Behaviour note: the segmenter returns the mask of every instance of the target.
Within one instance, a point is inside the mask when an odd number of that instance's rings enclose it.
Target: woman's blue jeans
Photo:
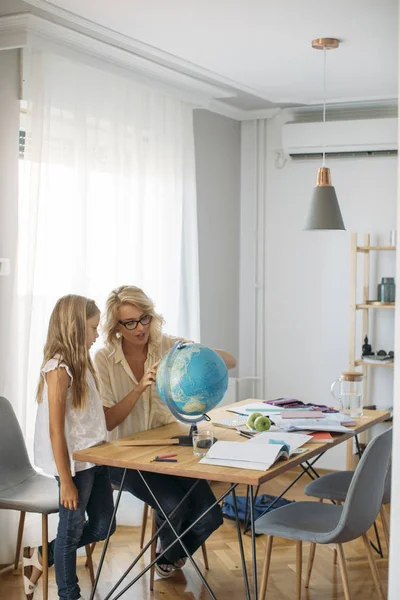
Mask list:
[[[59,521],[56,539],[49,544],[49,566],[55,565],[55,572],[59,598],[63,600],[78,600],[81,594],[76,571],[76,553],[78,548],[105,539],[107,535],[113,511],[113,497],[108,466],[96,466],[86,470],[80,471],[73,477],[73,481],[78,491],[78,510],[70,510],[61,505],[59,507]],[[113,522],[111,533],[115,532],[115,522]],[[56,477],[58,484],[60,478]]]

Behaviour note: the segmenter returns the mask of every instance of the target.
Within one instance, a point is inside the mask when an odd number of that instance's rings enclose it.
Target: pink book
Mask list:
[[[312,410],[308,411],[304,410],[293,410],[287,409],[282,411],[280,416],[284,419],[306,419],[310,418],[314,419],[319,418],[324,418],[326,415],[320,411],[316,410]]]

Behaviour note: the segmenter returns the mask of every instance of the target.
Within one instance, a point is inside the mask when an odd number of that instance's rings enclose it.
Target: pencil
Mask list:
[[[239,431],[236,432],[241,436],[246,438],[247,439],[251,439],[253,438],[253,434],[247,433]]]
[[[177,453],[171,453],[169,454],[156,456],[155,458],[158,459],[165,459],[175,457],[177,456]]]

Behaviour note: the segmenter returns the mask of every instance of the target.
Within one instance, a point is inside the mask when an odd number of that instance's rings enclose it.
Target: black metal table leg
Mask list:
[[[232,495],[235,512],[237,531],[238,538],[239,548],[242,564],[242,568],[244,580],[246,595],[247,600],[251,600],[247,570],[243,545],[242,534],[238,514],[236,492],[236,484],[232,490]]]
[[[256,549],[255,524],[254,513],[254,505],[253,490],[253,486],[250,486],[250,515],[251,525],[252,547],[253,576],[254,600],[258,600],[258,585],[257,572]]]
[[[116,590],[148,547],[158,534],[158,533],[167,522],[177,538],[166,548],[161,552],[159,556],[163,556],[169,549],[177,543],[181,544],[187,554],[187,551],[182,540],[201,519],[230,493],[237,484],[233,484],[229,489],[222,494],[217,500],[184,531],[179,536],[171,524],[169,518],[158,502],[149,488],[148,488],[164,516],[166,520],[157,531],[151,540],[122,576],[118,582],[103,600],[109,600],[114,591]],[[155,564],[159,557],[152,561],[130,582],[112,599],[117,600],[129,589]],[[188,555],[195,569],[210,595],[213,600],[217,600],[209,585],[198,568],[194,560]],[[179,504],[179,506],[192,491],[198,482],[196,480],[194,484],[190,489]],[[178,507],[171,512],[171,516]],[[148,483],[143,479],[146,485]],[[142,476],[141,472],[137,472]]]
[[[128,469],[124,469],[123,475],[121,481],[120,488],[119,490],[108,530],[107,536],[103,547],[101,556],[95,579],[89,600],[93,600],[97,587],[99,579],[103,565],[105,556],[108,546],[111,532],[112,524],[116,516],[116,515],[125,481],[127,470]]]
[[[145,546],[139,553],[129,567],[125,571],[117,582],[106,596],[104,600],[108,600],[120,585],[140,559],[158,536],[162,529],[168,524],[165,520],[164,522],[157,530]],[[179,509],[180,507],[190,494],[197,484],[199,480],[197,480],[194,485],[190,488],[171,512],[170,517],[171,519]],[[156,561],[155,560],[150,564],[141,573],[142,576]],[[163,551],[160,555],[162,555],[174,544],[171,544],[167,549]]]
[[[245,518],[244,521],[243,530],[245,534],[249,529],[249,520],[250,516],[249,505],[249,491],[250,487],[251,486],[247,485],[246,494]],[[255,495],[254,493],[253,507],[255,502],[261,485],[257,485]]]
[[[159,510],[168,524],[170,528],[176,537],[185,553],[195,569],[198,575],[201,579],[207,590],[212,598],[216,600],[216,598],[211,589],[193,558],[190,554],[185,545],[181,537],[178,533],[171,522],[170,518],[164,510],[160,503],[151,489],[144,476],[141,471],[138,471],[139,474],[147,488],[154,500]],[[190,491],[192,491],[197,484],[199,480],[196,480]],[[202,518],[211,510],[211,506],[208,510],[203,513]]]

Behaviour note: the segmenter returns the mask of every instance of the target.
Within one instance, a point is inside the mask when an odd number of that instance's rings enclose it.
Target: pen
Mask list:
[[[253,436],[253,434],[249,433],[242,432],[240,431],[236,431],[236,433],[243,437],[245,437],[247,439],[251,439]]]
[[[175,457],[177,456],[177,453],[171,453],[169,454],[157,456],[154,458],[159,459],[163,459]]]
[[[156,458],[151,461],[152,462],[178,462],[177,459],[168,459]]]

